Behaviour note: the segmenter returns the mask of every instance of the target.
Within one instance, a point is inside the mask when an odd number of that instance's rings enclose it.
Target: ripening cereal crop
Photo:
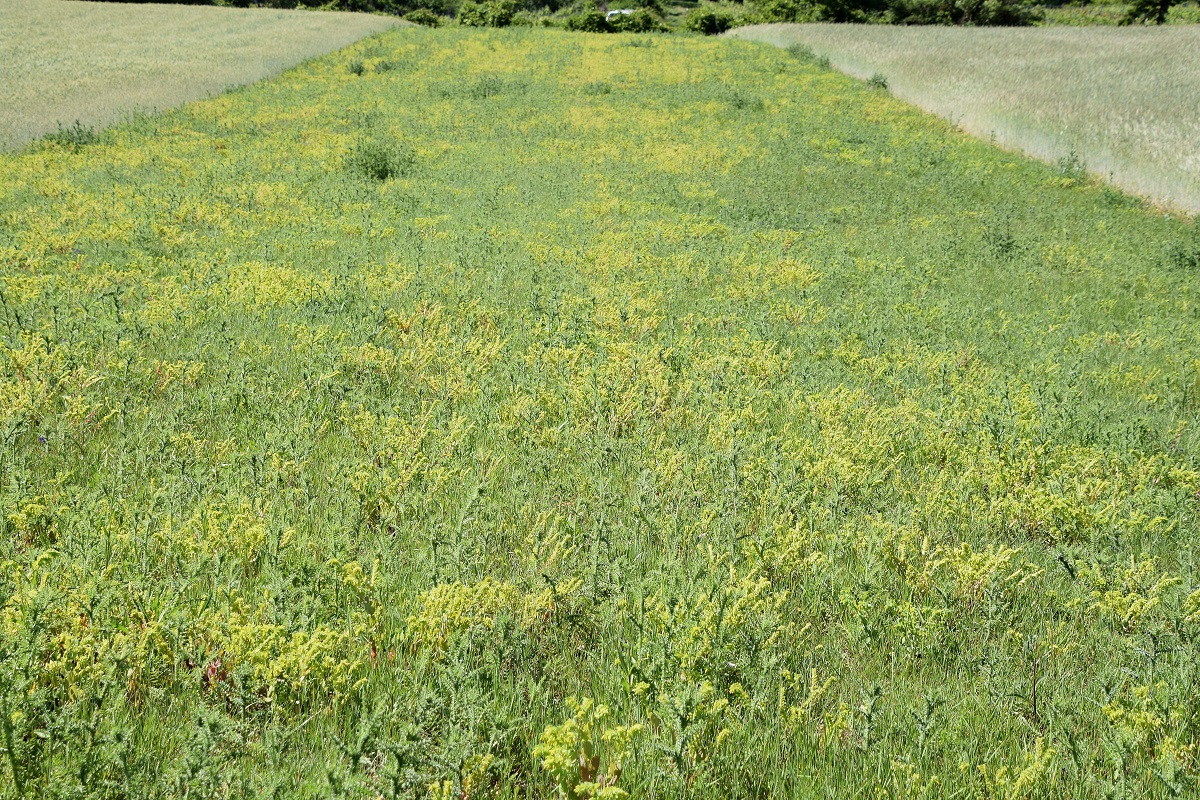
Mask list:
[[[322,11],[312,13],[260,8],[215,8],[205,5],[76,2],[72,0],[0,0],[0,74],[3,86],[0,102],[0,150],[14,149],[61,126],[109,124],[134,114],[162,110],[273,75],[306,59],[341,48],[365,36],[402,23],[384,16]]]
[[[1196,580],[1200,379],[1200,240],[1195,225],[1154,213],[1124,195],[974,140],[889,95],[778,49],[731,40],[412,28],[391,31],[247,89],[103,131],[94,143],[47,140],[0,163],[0,797],[715,797],[1076,798],[1187,796],[1200,778],[1200,586]]]
[[[830,59],[836,67],[861,78],[882,72],[895,95],[953,121],[967,131],[1062,165],[1065,171],[1084,170],[1165,205],[1194,214],[1200,211],[1200,90],[1200,26],[1193,24],[1162,26],[1103,26],[1020,28],[771,24],[745,27],[728,35],[786,46],[799,42]]]

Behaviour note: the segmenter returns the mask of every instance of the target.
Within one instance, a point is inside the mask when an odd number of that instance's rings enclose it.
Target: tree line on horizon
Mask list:
[[[716,30],[689,25],[683,26],[706,32],[720,32],[734,25],[773,22],[831,22],[919,25],[1015,26],[1038,21],[1041,7],[1062,5],[1081,6],[1094,5],[1090,0],[1073,0],[1067,3],[1039,3],[1028,0],[759,0],[755,2],[727,0],[717,3],[699,3],[693,0],[671,3],[676,11],[698,11],[717,16]],[[643,9],[663,24],[671,16],[661,0],[616,0],[610,4],[600,0],[491,0],[481,3],[471,0],[331,0],[309,7],[301,0],[152,0],[183,4],[286,9],[312,7],[323,9],[411,16],[416,23],[436,25],[441,18],[456,18],[465,24],[503,26],[533,18],[540,15],[542,24],[564,23],[567,28],[591,30],[569,21],[589,18],[587,14],[617,8]],[[1122,21],[1126,24],[1164,24],[1171,8],[1183,0],[1131,0]],[[480,13],[479,7],[498,7],[501,13]],[[151,0],[116,0],[120,2],[147,2]],[[660,24],[659,29],[670,29],[668,25]]]

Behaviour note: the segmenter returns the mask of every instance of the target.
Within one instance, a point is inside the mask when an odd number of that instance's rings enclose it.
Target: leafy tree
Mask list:
[[[1159,25],[1164,23],[1171,7],[1176,4],[1179,0],[1134,0],[1121,21],[1121,25],[1128,25],[1149,22]]]
[[[597,8],[586,8],[580,13],[569,17],[566,22],[567,30],[597,33],[606,33],[613,32],[614,28],[608,21],[605,13]]]
[[[427,8],[418,8],[404,15],[404,19],[415,24],[427,27],[438,27],[441,22],[441,17],[433,11]]]
[[[824,18],[824,11],[822,7],[803,0],[762,0],[758,5],[758,17],[764,22],[809,22],[818,21]]]
[[[460,6],[457,17],[460,24],[473,27],[492,27],[501,28],[509,26],[512,22],[516,9],[515,4],[509,0],[494,0],[481,4],[469,0]]]
[[[709,6],[695,9],[685,18],[685,26],[689,30],[707,35],[717,35],[723,33],[731,28],[734,22],[732,15],[723,9]]]
[[[939,24],[1001,26],[1025,25],[1036,18],[1036,13],[1020,0],[893,0],[889,5],[889,15],[894,22],[905,24]]]

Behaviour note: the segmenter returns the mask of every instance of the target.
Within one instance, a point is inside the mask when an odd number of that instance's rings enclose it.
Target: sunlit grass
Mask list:
[[[1067,171],[997,150],[880,91],[774,47],[695,37],[408,29],[391,31],[247,89],[0,160],[0,798],[51,797],[764,797],[1091,798],[1195,793],[1199,771],[1200,587],[1197,582],[1200,240],[1194,228]]]

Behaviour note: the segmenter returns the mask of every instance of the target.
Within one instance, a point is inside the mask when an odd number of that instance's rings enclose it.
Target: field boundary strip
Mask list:
[[[1200,26],[1126,27],[959,28],[805,24],[769,24],[743,27],[728,36],[786,47],[800,43],[841,71],[862,80],[880,74],[894,95],[951,121],[966,132],[1068,169],[1082,169],[1166,208],[1195,214],[1200,208],[1200,93],[1194,88],[1200,84]]]
[[[245,9],[204,6],[78,2],[67,0],[0,0],[0,74],[4,74],[4,103],[0,104],[0,151],[18,148],[38,137],[79,121],[86,126],[108,126],[139,112],[160,111],[273,76],[308,59],[345,47],[365,37],[405,23],[394,18],[345,12]]]

